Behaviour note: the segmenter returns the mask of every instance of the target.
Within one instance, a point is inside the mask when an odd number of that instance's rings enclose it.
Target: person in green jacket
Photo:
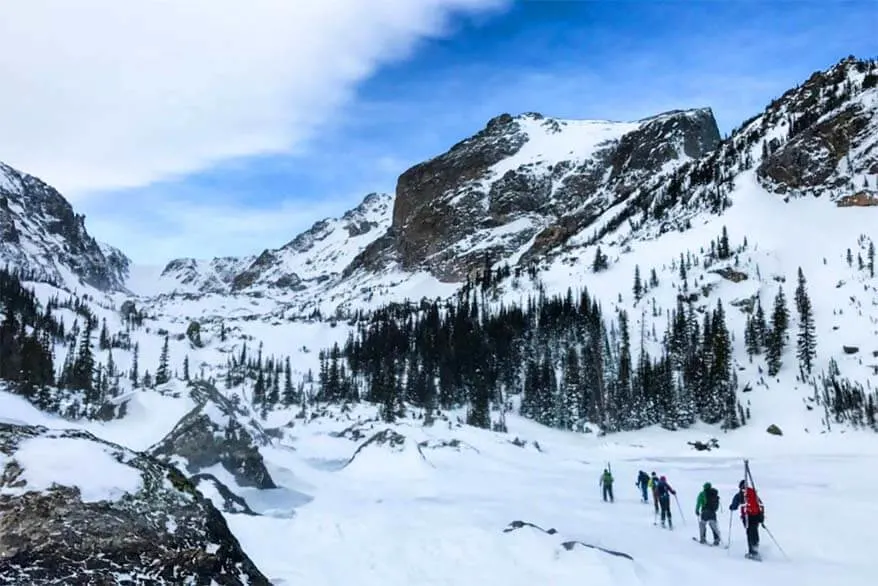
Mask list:
[[[695,513],[699,520],[700,539],[700,543],[706,544],[706,528],[709,524],[714,538],[713,545],[719,545],[721,540],[720,533],[717,522],[717,512],[720,503],[718,492],[715,488],[714,489],[709,481],[703,484],[703,489],[699,494],[697,498]]]
[[[606,501],[614,502],[613,491],[613,484],[614,480],[612,475],[609,469],[605,469],[601,477],[599,484],[603,489],[603,500]]]

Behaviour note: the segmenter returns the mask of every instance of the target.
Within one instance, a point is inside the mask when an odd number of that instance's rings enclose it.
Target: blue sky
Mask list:
[[[495,114],[534,111],[565,118],[636,119],[670,109],[711,106],[724,134],[782,92],[847,55],[878,57],[878,3],[831,1],[680,1],[672,2],[598,1],[518,1],[499,11],[455,16],[441,37],[420,41],[403,57],[384,64],[351,88],[351,98],[329,112],[308,137],[287,152],[237,157],[205,170],[133,188],[103,191],[73,203],[88,216],[87,225],[97,237],[112,242],[139,262],[157,263],[179,256],[242,255],[281,245],[322,217],[344,213],[370,191],[393,191],[396,177],[409,166],[439,153],[479,129]]]

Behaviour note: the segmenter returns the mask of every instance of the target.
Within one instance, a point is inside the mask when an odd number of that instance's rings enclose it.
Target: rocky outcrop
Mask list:
[[[98,439],[85,432],[0,423],[0,582],[7,584],[49,585],[136,584],[166,585],[203,584],[268,586],[270,582],[243,551],[221,514],[178,470],[151,457]]]
[[[561,244],[599,218],[609,207],[628,196],[646,174],[654,174],[670,164],[701,156],[716,146],[720,138],[712,112],[708,109],[671,112],[632,123],[554,120],[533,113],[515,117],[505,114],[491,120],[483,130],[439,156],[404,171],[397,183],[392,225],[386,236],[373,242],[356,258],[355,267],[377,270],[389,261],[395,261],[405,270],[427,269],[443,281],[460,281],[488,259],[501,259],[532,242],[534,252],[525,252],[525,259]]]
[[[0,163],[0,263],[24,270],[37,280],[74,287],[79,284],[66,282],[67,274],[71,273],[84,283],[104,291],[124,291],[130,264],[129,258],[116,249],[97,242],[86,230],[84,216],[75,213],[68,201],[56,190],[39,179]]]
[[[820,195],[828,193],[835,198],[848,196],[863,185],[853,183],[853,176],[878,173],[878,112],[875,105],[878,89],[865,83],[866,75],[878,73],[878,67],[875,63],[848,58],[828,70],[814,73],[804,84],[788,92],[768,108],[762,118],[764,126],[771,124],[784,127],[785,134],[767,141],[757,174],[767,187],[779,194],[801,194]],[[866,202],[871,198],[867,197],[851,197],[850,202]]]
[[[239,485],[264,489],[276,488],[257,446],[267,444],[269,440],[245,410],[225,397],[207,381],[194,381],[190,392],[197,405],[179,421],[167,436],[149,450],[151,454],[171,463],[182,459],[182,464],[189,474],[195,474],[218,464],[233,476]]]

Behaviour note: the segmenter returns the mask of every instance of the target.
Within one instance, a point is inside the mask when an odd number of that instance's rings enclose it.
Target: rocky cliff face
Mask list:
[[[551,242],[588,227],[612,206],[627,199],[645,177],[667,170],[711,151],[721,139],[711,110],[674,111],[631,123],[558,120],[531,113],[516,117],[505,114],[490,121],[482,131],[456,145],[446,153],[405,171],[398,180],[391,229],[362,252],[348,270],[348,275],[359,269],[377,270],[393,261],[406,271],[426,269],[444,281],[461,281],[487,258],[498,259],[537,253]]]
[[[177,585],[181,584],[270,585],[269,581],[253,564],[229,529],[221,513],[178,471],[150,457],[104,441],[82,431],[55,431],[40,427],[0,423],[0,582],[7,584],[51,585],[131,584]],[[65,465],[64,461],[76,462],[75,466]]]
[[[70,277],[104,291],[123,291],[130,262],[120,251],[98,243],[86,230],[83,216],[74,213],[72,206],[53,188],[40,180],[0,163],[0,261],[31,273],[35,279],[70,285]]]
[[[835,199],[877,186],[866,181],[858,185],[851,180],[855,176],[878,175],[878,71],[867,62],[849,58],[827,71],[814,73],[803,85],[788,92],[774,102],[758,120],[761,129],[773,125],[781,129],[775,136],[765,136],[762,160],[757,170],[759,178],[767,188],[784,195],[821,195],[827,193]]]

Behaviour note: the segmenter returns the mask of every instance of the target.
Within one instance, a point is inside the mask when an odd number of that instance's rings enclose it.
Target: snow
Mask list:
[[[125,494],[134,494],[142,488],[142,479],[139,471],[120,462],[110,453],[108,446],[86,439],[39,436],[21,441],[12,458],[24,469],[21,478],[27,482],[23,488],[3,488],[3,494],[13,494],[32,491],[45,491],[55,484],[79,488],[83,502],[93,502],[119,499]]]
[[[490,170],[490,180],[499,179],[507,172],[529,164],[549,164],[569,160],[581,160],[589,158],[602,146],[618,140],[624,135],[641,127],[641,122],[617,122],[590,120],[567,120],[543,119],[530,116],[521,116],[517,120],[522,130],[528,137],[527,141],[516,154],[497,163]],[[554,130],[556,123],[558,131]]]
[[[383,445],[365,448],[349,467],[326,466],[344,454],[350,457],[361,443],[326,435],[352,423],[320,420],[296,428],[295,452],[264,451],[270,465],[295,470],[295,477],[308,485],[314,499],[298,507],[291,518],[226,514],[230,527],[259,567],[272,579],[311,584],[436,584],[579,585],[587,575],[589,584],[621,586],[703,584],[706,578],[716,586],[750,583],[824,584],[827,580],[852,586],[871,584],[873,568],[869,542],[851,528],[876,509],[865,473],[878,452],[875,434],[819,434],[805,440],[771,437],[759,428],[719,437],[720,449],[697,453],[684,442],[708,438],[709,429],[672,433],[650,430],[601,438],[547,429],[526,420],[511,416],[509,435],[438,423],[427,429],[414,420],[391,426],[411,442],[400,452]],[[690,541],[698,527],[692,511],[701,485],[708,480],[720,490],[723,507],[718,517],[725,545],[729,526],[727,507],[743,474],[744,457],[749,458],[754,478],[766,506],[766,524],[789,558],[762,531],[763,564],[744,560],[745,540],[741,522],[733,516],[731,549],[706,549]],[[674,503],[675,531],[653,527],[653,507],[641,503],[634,484],[638,469],[666,474],[677,492],[683,515]],[[607,461],[615,474],[616,503],[601,503],[597,480]],[[472,448],[424,447],[424,461],[412,446],[426,439],[460,439]],[[560,544],[571,539],[631,555],[634,562],[580,546],[567,552]],[[502,530],[516,519],[559,531],[550,536],[527,527],[507,533]],[[542,451],[520,448],[509,442],[515,437],[538,442]],[[814,511],[833,511],[817,520]],[[389,426],[376,424],[375,433]]]

